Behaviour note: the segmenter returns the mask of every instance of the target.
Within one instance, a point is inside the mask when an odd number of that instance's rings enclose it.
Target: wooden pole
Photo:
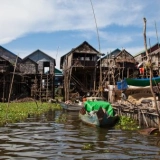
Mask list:
[[[39,94],[40,100],[42,103],[42,74],[41,72],[40,83],[40,93]]]
[[[2,102],[5,102],[5,84],[6,84],[5,80],[5,76],[4,74],[3,81],[3,97]]]
[[[156,34],[158,45],[158,50],[159,48],[159,39],[158,35],[156,21],[155,23]],[[158,75],[160,75],[160,70],[158,68]],[[160,53],[158,51],[158,61],[159,59],[159,57]],[[159,61],[158,63],[159,66]]]
[[[146,36],[146,20],[147,22],[146,18],[143,18],[144,22],[144,45],[146,53],[147,59],[147,68],[149,69],[150,79],[150,87],[152,95],[154,99],[155,104],[155,108],[157,112],[158,116],[158,126],[160,132],[160,115],[157,104],[156,97],[153,91],[153,86],[152,82],[153,72],[152,68],[151,59],[150,59],[147,47]]]
[[[158,50],[159,48],[159,39],[158,35],[156,21],[155,23],[156,34],[158,45]]]
[[[48,74],[47,72],[47,76],[46,89],[46,103],[48,99]]]
[[[98,27],[95,14],[94,9],[92,2],[92,0],[90,0],[90,2],[91,4],[94,17],[96,28],[97,36],[99,48],[100,58],[100,73],[99,84],[100,96],[104,97],[103,96],[103,94],[102,85],[103,87],[102,82],[102,67],[101,54],[100,40],[99,36]]]
[[[12,93],[12,88],[14,80],[14,77],[17,65],[18,58],[18,54],[16,60],[13,73],[11,82],[10,89],[9,93],[7,106],[6,115],[6,120],[8,115],[8,110],[10,101],[11,91]]]

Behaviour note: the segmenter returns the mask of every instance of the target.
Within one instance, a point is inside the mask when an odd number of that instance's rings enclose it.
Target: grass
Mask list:
[[[20,102],[15,103],[13,102],[8,104],[10,105],[7,108],[7,103],[0,103],[0,126],[3,126],[8,123],[13,123],[22,121],[26,119],[30,115],[39,115],[45,112],[46,112],[51,109],[52,110],[58,110],[62,109],[60,105],[58,104],[53,103],[49,103],[45,102],[46,103],[37,102],[37,104],[34,102]]]

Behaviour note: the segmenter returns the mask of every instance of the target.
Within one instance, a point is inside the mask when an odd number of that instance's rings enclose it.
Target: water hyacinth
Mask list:
[[[19,102],[17,103],[10,103],[8,107],[6,103],[0,103],[0,126],[2,126],[8,123],[13,123],[22,121],[29,117],[31,115],[39,115],[45,112],[46,112],[51,109],[52,110],[57,110],[62,109],[60,105],[59,104],[49,103],[45,102],[47,103],[36,102],[38,103],[32,102],[25,102],[19,103]]]
[[[139,128],[137,122],[131,118],[126,116],[122,116],[121,115],[120,120],[118,124],[117,123],[115,127],[116,129],[129,130],[137,130]]]

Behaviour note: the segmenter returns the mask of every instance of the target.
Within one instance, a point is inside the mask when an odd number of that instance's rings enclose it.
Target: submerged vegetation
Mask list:
[[[85,150],[89,150],[93,149],[93,144],[89,143],[84,143],[83,148],[81,148]]]
[[[67,115],[65,114],[60,115],[59,117],[57,117],[55,121],[58,123],[66,123],[67,119]]]
[[[36,102],[26,102],[16,103],[12,102],[14,103],[10,103],[8,107],[6,103],[0,103],[0,126],[4,126],[5,124],[10,123],[20,122],[24,120],[32,115],[39,115],[51,109],[52,110],[57,110],[61,109],[61,106],[58,104],[54,103],[50,103],[44,102],[46,103]]]

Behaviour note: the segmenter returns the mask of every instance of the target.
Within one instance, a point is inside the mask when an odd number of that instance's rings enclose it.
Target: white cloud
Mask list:
[[[110,41],[112,43],[113,42],[114,43],[118,43],[118,45],[120,45],[131,42],[132,40],[132,34],[128,35],[129,34],[118,34],[114,32],[114,33],[103,32],[99,32],[100,37],[104,40]]]
[[[15,39],[23,36],[28,33],[33,32],[38,32],[42,31],[45,32],[49,32],[63,30],[95,30],[95,25],[93,13],[91,5],[89,0],[80,0],[82,1],[74,0],[13,0],[0,0],[0,20],[0,43],[3,44],[7,43]],[[134,25],[138,26],[142,25],[142,16],[149,16],[149,24],[151,24],[152,19],[150,20],[149,14],[155,16],[154,19],[159,19],[157,12],[155,14],[153,9],[147,10],[145,10],[151,6],[147,6],[151,1],[147,0],[144,2],[137,0],[132,1],[124,0],[101,0],[101,2],[98,0],[92,0],[96,17],[97,23],[99,28],[103,28],[112,24],[116,24],[121,26]],[[158,0],[154,0],[157,5],[158,8]]]
[[[26,34],[30,32],[34,32],[36,31],[38,27],[35,26],[40,26],[47,20],[45,19],[49,20],[51,15],[52,15],[53,9],[50,5],[43,0],[38,0],[33,1],[29,0],[14,0],[14,2],[11,0],[4,0],[6,1],[1,0],[0,3],[0,13],[1,11],[0,18],[0,43],[3,44],[11,41]],[[46,7],[45,13],[43,12]]]
[[[134,56],[141,52],[145,50],[144,46],[139,46],[135,47],[128,47],[123,49],[127,49],[125,50],[127,51]]]

